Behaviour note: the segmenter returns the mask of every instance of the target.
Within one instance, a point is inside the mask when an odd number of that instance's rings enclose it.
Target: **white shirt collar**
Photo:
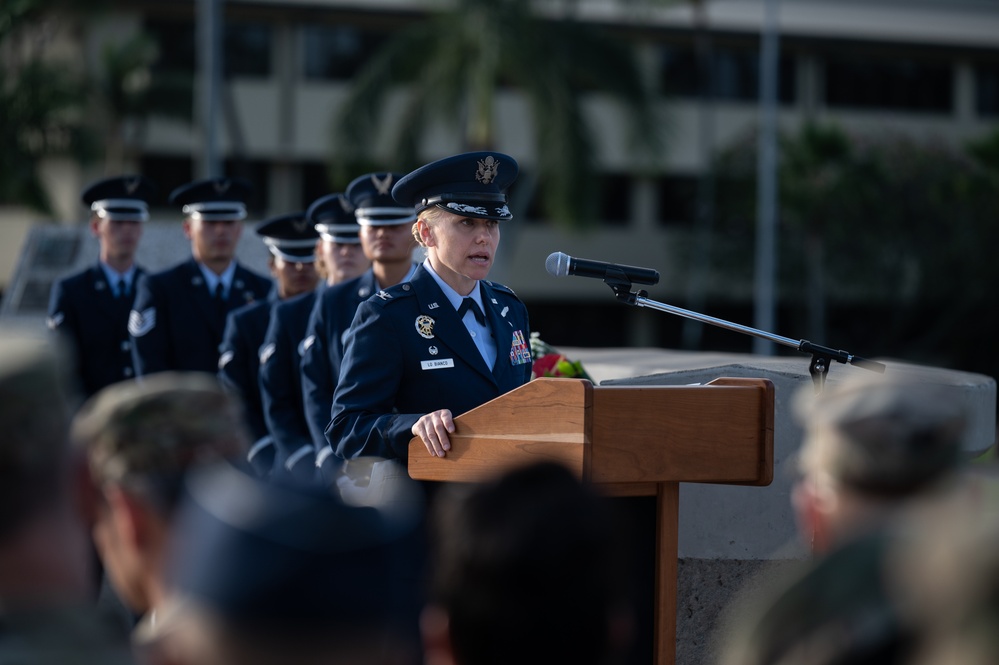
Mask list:
[[[218,275],[199,262],[198,265],[210,293],[214,294],[216,286],[220,281],[223,285],[223,295],[227,298],[230,292],[233,279],[237,263],[233,260],[222,274]]]
[[[429,259],[424,260],[423,266],[431,275],[440,287],[447,298],[455,310],[459,308],[462,302],[465,297],[471,297],[477,304],[481,312],[485,313],[478,281],[468,296],[463,296],[459,294],[438,275],[431,265]]]

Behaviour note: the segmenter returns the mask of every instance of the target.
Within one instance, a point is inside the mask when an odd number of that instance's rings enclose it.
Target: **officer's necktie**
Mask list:
[[[473,314],[480,325],[485,325],[485,319],[484,315],[472,297],[465,297],[457,312],[459,319],[463,319],[466,312],[470,310]]]
[[[119,278],[117,285],[116,297],[121,298],[127,296],[128,292],[127,283],[124,278]]]
[[[224,293],[224,286],[221,281],[216,284],[214,295],[214,298],[217,309],[220,313],[224,315],[226,311]]]

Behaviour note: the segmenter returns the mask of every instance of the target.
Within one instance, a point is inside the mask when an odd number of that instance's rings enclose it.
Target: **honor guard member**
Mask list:
[[[347,459],[367,454],[403,460],[408,458],[408,443],[413,436],[420,436],[431,455],[444,456],[451,446],[447,434],[454,431],[453,417],[530,381],[531,369],[527,308],[508,287],[485,281],[498,249],[501,222],[512,218],[504,191],[515,180],[519,167],[511,156],[493,152],[473,152],[446,158],[424,166],[402,178],[393,188],[393,196],[401,205],[415,205],[419,217],[412,230],[428,254],[410,281],[384,290],[359,306],[347,339],[327,437],[339,456]]]
[[[272,287],[271,280],[240,265],[234,257],[246,214],[246,203],[251,193],[251,184],[241,179],[216,178],[196,181],[175,190],[170,194],[170,203],[182,206],[184,235],[191,241],[192,258],[162,272],[144,276],[139,282],[136,298],[128,323],[136,372],[140,376],[166,370],[217,372],[219,354],[227,313],[253,301],[266,299]]]
[[[156,186],[141,174],[104,179],[89,186],[81,194],[82,202],[90,208],[89,226],[92,234],[99,241],[99,259],[96,265],[56,282],[51,293],[48,320],[48,327],[67,336],[75,353],[76,374],[85,396],[90,396],[104,386],[133,377],[133,368],[128,327],[129,314],[135,297],[136,282],[144,270],[135,263],[135,256],[143,231],[143,223],[149,219],[148,205],[156,194]]]
[[[263,300],[248,304],[230,313],[227,320],[218,365],[219,380],[226,389],[242,398],[246,413],[248,427],[255,442],[250,452],[250,461],[259,472],[268,474],[276,463],[283,463],[289,451],[273,450],[273,441],[265,421],[259,383],[259,366],[266,362],[272,350],[264,345],[265,336],[271,317],[274,301]],[[268,219],[257,226],[256,231],[270,251],[269,267],[276,284],[276,297],[283,300],[312,291],[319,280],[315,270],[315,252],[319,235],[304,213],[298,212]]]
[[[365,255],[371,262],[371,269],[356,279],[326,290],[318,297],[311,316],[302,361],[302,384],[309,427],[324,459],[326,444],[325,431],[330,422],[333,397],[339,374],[346,334],[359,304],[380,290],[407,281],[415,272],[412,254],[417,246],[410,228],[417,216],[412,205],[401,205],[391,196],[391,190],[402,174],[380,172],[362,175],[350,183],[345,194],[355,213],[360,229],[360,242]]]
[[[284,462],[284,470],[296,478],[313,478],[315,473],[317,446],[309,430],[304,408],[300,368],[308,322],[319,291],[314,290],[278,303],[274,306],[260,355],[260,389],[265,421]],[[369,263],[360,248],[359,229],[353,210],[341,193],[326,195],[315,201],[305,214],[321,238],[317,247],[317,265],[326,275],[324,285],[330,286],[356,277],[368,268]],[[323,437],[321,447],[328,449]]]
[[[330,286],[348,281],[364,273],[370,266],[370,262],[363,252],[358,235],[358,224],[352,207],[343,194],[338,193],[327,195],[316,200],[309,206],[307,213],[322,238],[317,248],[317,271],[324,277],[324,286]]]

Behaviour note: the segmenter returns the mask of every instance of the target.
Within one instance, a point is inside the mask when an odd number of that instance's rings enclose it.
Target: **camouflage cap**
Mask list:
[[[806,431],[801,454],[803,470],[822,470],[842,485],[865,493],[881,495],[901,495],[916,491],[953,471],[959,461],[966,416],[959,392],[943,385],[864,373],[837,384],[828,384],[824,392],[816,396],[808,389],[797,396],[796,409]]]
[[[87,401],[73,422],[72,439],[86,449],[95,482],[159,488],[158,496],[172,507],[179,492],[182,476],[190,467],[223,459],[242,459],[248,447],[249,435],[245,432],[240,404],[223,390],[213,376],[201,373],[166,372],[109,386]]]
[[[67,433],[70,413],[76,399],[71,380],[65,368],[71,366],[68,350],[56,339],[46,341],[6,334],[0,344],[0,449],[0,534],[25,517],[37,502],[52,494],[67,462]]]

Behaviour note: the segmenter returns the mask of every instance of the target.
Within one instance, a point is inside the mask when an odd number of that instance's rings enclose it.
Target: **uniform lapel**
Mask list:
[[[433,333],[467,364],[494,383],[496,379],[486,365],[478,349],[473,342],[463,322],[458,318],[457,313],[430,274],[420,266],[411,283],[416,291],[421,315],[429,316],[434,320]],[[413,326],[417,325],[414,319]]]
[[[116,312],[116,300],[113,290],[108,282],[104,271],[99,264],[90,269],[89,281],[90,287],[94,295],[94,302],[99,310],[106,315],[111,316]]]
[[[480,282],[482,289],[482,299],[485,307],[487,319],[490,325],[496,345],[497,356],[493,371],[494,376],[499,382],[499,377],[510,371],[512,367],[510,353],[513,335],[515,330],[514,323],[510,317],[509,307],[501,305],[492,288],[486,282]]]

